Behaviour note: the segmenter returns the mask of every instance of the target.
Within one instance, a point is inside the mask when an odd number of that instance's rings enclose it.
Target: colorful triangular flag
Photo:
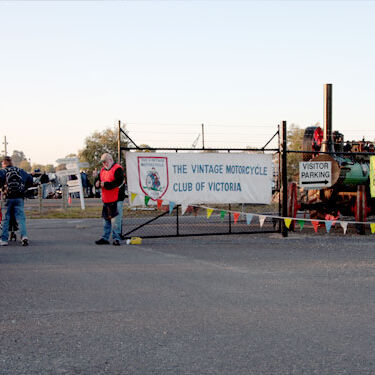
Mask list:
[[[342,222],[341,220],[340,224],[343,229],[343,233],[346,234],[347,230],[348,223],[346,222]]]
[[[236,212],[234,213],[233,214],[234,220],[234,224],[236,224],[240,215],[240,213]]]
[[[134,199],[138,194],[136,193],[130,193],[130,202],[133,203]]]
[[[287,228],[289,229],[290,225],[292,221],[292,219],[290,218],[285,218],[284,221]]]
[[[150,199],[150,198],[151,197],[146,195],[144,199],[145,205],[147,206]]]
[[[169,205],[169,214],[172,214],[172,212],[175,206],[175,202],[170,202]]]
[[[162,204],[163,200],[161,199],[157,199],[157,209],[159,209],[160,211]]]
[[[375,223],[371,223],[370,226],[372,235],[373,234],[375,233]]]
[[[260,227],[262,228],[266,219],[266,216],[262,215],[259,215],[259,219]]]
[[[312,222],[313,228],[314,226],[314,231],[317,233],[319,225],[319,221],[317,221],[313,220]]]
[[[132,204],[134,200],[137,195],[136,193],[131,193],[131,202]]]
[[[251,225],[250,224],[252,220],[253,216],[252,214],[246,214],[246,219],[247,225]]]
[[[332,225],[334,223],[331,221],[325,221],[325,225],[327,233],[329,233]]]
[[[209,219],[212,214],[214,210],[214,209],[211,208],[207,208],[207,219]]]
[[[182,204],[181,207],[181,215],[184,215],[186,211],[189,206],[185,204]]]
[[[300,227],[300,231],[302,231],[303,227],[304,227],[305,221],[303,220],[297,220],[298,223]]]
[[[221,220],[224,220],[224,218],[227,212],[223,210],[221,210],[220,214]]]

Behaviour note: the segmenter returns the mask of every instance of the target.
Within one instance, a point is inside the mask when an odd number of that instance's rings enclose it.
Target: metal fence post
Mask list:
[[[176,231],[176,235],[179,236],[179,205],[177,205],[176,208],[176,227],[177,225]]]
[[[231,204],[228,205],[228,209],[229,225],[229,234],[233,233],[232,232],[231,227],[231,211],[230,213],[231,208]]]
[[[282,216],[284,219],[287,215],[287,122],[282,120]],[[288,237],[288,228],[287,228],[284,220],[282,219],[282,237]]]

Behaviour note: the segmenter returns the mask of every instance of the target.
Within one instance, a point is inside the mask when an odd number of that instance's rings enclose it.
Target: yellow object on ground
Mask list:
[[[142,243],[142,238],[138,237],[131,237],[131,239],[129,239],[125,242],[128,244],[138,245]]]

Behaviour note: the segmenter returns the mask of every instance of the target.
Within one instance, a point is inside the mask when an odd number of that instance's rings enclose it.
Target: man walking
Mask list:
[[[118,164],[114,162],[112,157],[109,153],[104,153],[101,158],[101,160],[103,167],[100,172],[99,179],[95,184],[97,188],[101,187],[103,205],[102,216],[104,220],[104,228],[102,237],[94,243],[100,245],[109,244],[109,239],[112,231],[113,245],[118,246],[120,245],[120,232],[121,228],[118,227],[118,222],[116,218],[119,214],[117,204],[119,197],[119,190],[124,184],[124,175],[123,168]]]
[[[28,241],[26,226],[26,218],[24,212],[24,200],[25,192],[28,187],[32,186],[33,181],[32,176],[25,172],[24,170],[14,166],[13,165],[11,157],[5,156],[2,162],[3,169],[0,170],[0,186],[3,190],[6,198],[6,204],[7,210],[3,224],[0,246],[8,246],[9,229],[9,225],[12,215],[17,220],[21,233],[21,242],[23,246],[28,246],[29,242]]]

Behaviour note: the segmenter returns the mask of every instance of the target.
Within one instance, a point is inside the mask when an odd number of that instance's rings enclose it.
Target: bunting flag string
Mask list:
[[[319,223],[324,223],[327,233],[330,233],[331,228],[337,223],[343,228],[343,235],[347,233],[348,224],[360,224],[369,225],[372,234],[375,234],[375,222],[342,221],[337,219],[341,216],[326,215],[325,220],[317,219],[308,219],[306,218],[300,219],[275,215],[264,215],[256,213],[247,213],[230,211],[197,205],[187,204],[181,204],[181,211],[183,216],[188,209],[192,209],[193,213],[197,215],[199,209],[206,208],[206,216],[208,220],[215,210],[219,210],[221,220],[224,220],[226,214],[229,213],[233,215],[235,225],[241,215],[245,215],[247,225],[250,225],[254,216],[258,216],[260,227],[262,228],[267,218],[278,219],[284,220],[286,227],[289,229],[292,222],[296,220],[300,227],[300,232],[303,229],[306,221],[311,222],[315,232],[318,233]],[[176,202],[169,201],[169,213],[171,214],[176,205]],[[138,194],[130,192],[130,202],[133,203]],[[151,197],[145,194],[144,199],[144,203],[147,207],[151,198]],[[161,199],[156,199],[158,209],[160,210],[164,201]]]
[[[214,210],[214,209],[211,208],[207,208],[207,219],[209,219],[212,214]]]
[[[332,225],[334,223],[331,221],[325,221],[325,225],[327,233],[329,233]]]
[[[169,205],[169,214],[172,214],[172,212],[175,206],[175,202],[171,202],[170,200]]]
[[[344,236],[346,234],[347,230],[348,223],[346,222],[340,222],[340,224],[343,229]]]
[[[162,206],[163,200],[161,199],[157,199],[157,209],[160,210]]]
[[[252,214],[246,214],[246,219],[247,225],[251,225],[250,224],[252,220],[253,216]]]
[[[259,219],[260,227],[262,228],[266,219],[266,216],[264,215],[259,215]]]
[[[185,204],[182,204],[181,207],[181,214],[184,215],[186,211],[189,206]]]
[[[293,220],[289,218],[285,218],[284,221],[287,228],[289,229],[290,225],[292,221]]]
[[[314,231],[317,233],[319,225],[319,221],[314,220],[313,219],[312,224],[314,228]]]
[[[131,193],[131,202],[132,204],[134,200],[137,195],[136,193]]]
[[[146,195],[144,199],[145,205],[147,206],[149,202],[150,198],[151,197]]]
[[[298,223],[300,227],[300,231],[302,231],[303,227],[304,227],[305,221],[303,220],[297,220]]]

